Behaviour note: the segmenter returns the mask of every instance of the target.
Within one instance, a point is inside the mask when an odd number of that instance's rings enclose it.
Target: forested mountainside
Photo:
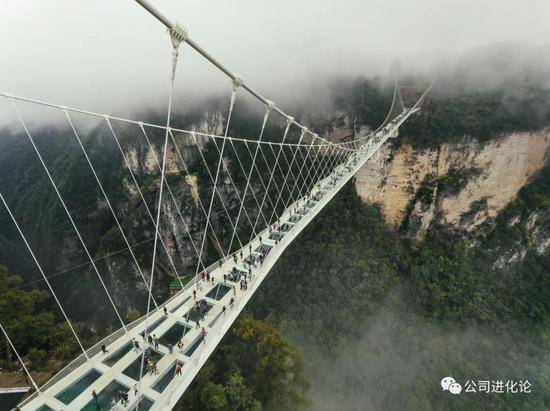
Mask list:
[[[549,235],[550,175],[548,164],[549,89],[540,76],[529,73],[512,81],[505,76],[488,86],[473,87],[467,75],[457,75],[457,82],[439,81],[417,117],[399,131],[401,135],[358,174],[288,250],[181,401],[181,409],[221,410],[382,409],[550,409],[549,337],[550,333]],[[88,346],[110,331],[117,323],[90,267],[83,264],[83,253],[23,134],[5,129],[0,139],[0,189],[16,212],[55,287],[59,291]],[[95,258],[127,319],[143,314],[146,294],[128,253],[116,251],[125,248],[107,206],[67,128],[36,129],[40,147]],[[41,282],[4,209],[0,211],[0,317],[39,380],[43,381],[75,355],[77,348]],[[134,172],[151,212],[158,189],[158,171],[155,158],[163,136],[151,131],[151,148],[137,130],[114,124],[130,163],[126,165],[104,124],[93,124],[84,138],[121,222],[130,239],[140,265],[149,266],[151,228],[147,211],[132,182],[128,169]],[[173,146],[168,154],[169,183],[176,200],[167,204],[161,230],[169,251],[161,253],[156,297],[167,297],[173,262],[179,271],[194,273],[186,231],[178,221],[181,212],[193,238],[199,238],[204,228],[196,197],[206,199],[212,188],[196,145],[180,135],[178,145],[186,166]],[[391,101],[392,85],[377,78],[336,82],[328,109],[316,112],[301,111],[300,118],[335,141],[367,133],[382,122]],[[464,394],[458,397],[442,392],[438,381],[449,374],[462,383],[467,380],[530,380],[531,394]],[[179,126],[199,131],[219,133],[224,123],[223,105],[215,102],[174,119]],[[232,120],[231,135],[256,136],[260,121],[256,113],[241,106]],[[11,351],[4,344],[0,348],[3,381],[21,378]],[[216,235],[226,244],[229,223],[221,216],[214,221]],[[216,158],[216,147],[206,139],[199,142],[203,156]],[[229,205],[236,202],[225,178],[219,187]],[[226,158],[239,185],[244,181],[232,154]],[[207,260],[218,259],[214,238],[208,238]],[[281,135],[281,124],[271,124],[267,131],[272,139]],[[418,93],[403,94],[406,102]],[[162,116],[148,115],[153,122]],[[411,77],[408,84],[420,84]]]

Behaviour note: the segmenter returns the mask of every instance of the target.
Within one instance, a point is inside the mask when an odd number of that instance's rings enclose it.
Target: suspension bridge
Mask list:
[[[263,96],[198,45],[182,27],[173,23],[145,0],[135,0],[168,28],[172,47],[168,112],[165,126],[116,117],[0,92],[0,96],[9,102],[49,181],[120,323],[120,328],[90,348],[86,349],[48,278],[8,200],[0,193],[1,201],[78,344],[82,353],[41,387],[36,383],[4,327],[0,326],[35,391],[18,406],[23,410],[88,410],[107,409],[156,410],[173,408],[285,250],[341,189],[387,140],[398,136],[399,127],[419,110],[431,84],[411,107],[405,107],[396,75],[392,103],[386,118],[379,128],[348,141],[332,142],[314,133]],[[72,213],[41,151],[20,107],[21,103],[45,107],[62,113],[100,190],[148,294],[146,315],[130,323],[125,322],[76,223]],[[77,115],[92,118],[103,123],[116,145],[154,228],[151,268],[146,273],[141,266],[113,205],[101,181],[74,119]],[[217,135],[175,128],[171,122],[179,47],[190,46],[228,77],[232,91],[223,135]],[[179,219],[198,262],[190,281],[184,284],[160,229],[167,203],[178,205],[175,195],[166,177],[168,152],[172,150],[180,161],[184,174],[190,174],[180,149],[182,139],[196,151],[212,188],[205,199],[197,194],[197,204],[204,222],[199,242],[193,238],[185,218],[178,209]],[[155,207],[149,207],[116,129],[122,125],[132,128],[144,138],[154,157],[154,168],[161,178]],[[265,108],[260,132],[255,140],[227,135],[237,95],[240,90],[257,99]],[[166,252],[174,276],[181,282],[181,290],[163,303],[153,297],[159,250]],[[277,116],[284,124],[282,137],[277,141],[269,141],[263,137],[270,116]],[[218,238],[212,222],[214,214],[224,215],[232,229],[226,244]],[[222,258],[210,265],[205,262],[207,238],[213,238]],[[228,207],[228,195],[221,193],[219,187],[222,182],[232,188],[231,197],[237,200],[237,207]],[[156,151],[150,135],[160,132],[164,135],[164,142]],[[228,157],[246,180],[239,184],[231,170]],[[203,153],[206,144],[212,146],[217,158],[208,160]],[[156,363],[156,370],[146,367]]]

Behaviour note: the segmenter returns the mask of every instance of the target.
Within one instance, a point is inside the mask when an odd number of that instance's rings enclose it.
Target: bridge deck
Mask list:
[[[236,264],[232,256],[209,270],[214,281],[198,281],[190,283],[180,292],[149,316],[148,327],[151,333],[157,336],[160,343],[157,348],[149,347],[142,337],[146,324],[143,318],[130,325],[127,332],[120,330],[106,340],[108,353],[104,354],[98,349],[99,343],[88,360],[75,361],[63,370],[41,389],[41,394],[30,397],[22,405],[22,410],[97,410],[91,391],[96,391],[103,409],[110,409],[109,402],[121,390],[128,392],[129,403],[124,406],[119,402],[114,409],[135,409],[139,402],[133,388],[138,382],[142,352],[132,348],[131,341],[135,338],[142,348],[150,350],[150,355],[158,360],[157,366],[158,374],[143,374],[141,382],[139,410],[157,409],[170,409],[174,406],[267,275],[277,260],[286,248],[324,207],[356,172],[415,110],[409,110],[386,130],[370,140],[357,155],[338,167],[327,177],[319,182],[312,192],[287,208],[281,217],[276,237],[267,228],[242,249],[243,258],[238,257]],[[196,300],[205,300],[208,309],[199,325],[209,330],[205,339],[194,321],[201,316],[194,308],[193,289],[197,292]],[[238,273],[247,273],[252,267],[252,277],[246,290],[239,290]],[[183,365],[182,375],[174,375],[177,362]],[[184,343],[181,350],[175,345],[180,339]],[[170,342],[174,346],[172,354],[167,347]],[[264,258],[262,263],[257,257],[263,254]],[[165,305],[168,312],[166,316],[162,310]],[[223,274],[229,274],[224,282]],[[249,265],[255,261],[256,266]]]

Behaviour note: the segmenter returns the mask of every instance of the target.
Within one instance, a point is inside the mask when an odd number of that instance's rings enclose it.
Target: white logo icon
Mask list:
[[[449,392],[452,394],[460,394],[462,390],[462,386],[458,383],[457,384],[456,382],[449,385]]]
[[[444,377],[441,381],[441,386],[443,390],[444,391],[448,391],[452,394],[456,395],[461,393],[462,389],[462,388],[461,384],[457,383],[454,378],[449,376],[450,377]]]

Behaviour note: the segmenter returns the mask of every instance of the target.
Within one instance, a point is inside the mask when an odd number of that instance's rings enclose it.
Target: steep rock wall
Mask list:
[[[518,191],[538,173],[547,161],[550,144],[550,129],[538,132],[513,133],[483,144],[473,141],[450,145],[442,145],[436,149],[414,150],[409,144],[393,149],[389,146],[384,147],[356,174],[356,185],[358,193],[365,202],[378,203],[388,224],[396,229],[406,218],[412,221],[413,236],[422,238],[428,228],[435,223],[447,225],[457,230],[470,232],[496,216],[517,195]],[[440,181],[450,175],[454,186],[438,193],[439,184],[426,184],[427,180]],[[431,201],[426,201],[426,189],[431,192]]]

